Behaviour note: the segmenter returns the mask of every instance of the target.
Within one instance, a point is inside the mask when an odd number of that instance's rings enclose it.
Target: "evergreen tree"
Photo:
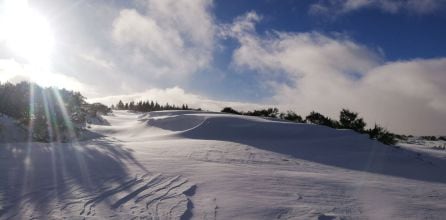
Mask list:
[[[389,145],[393,145],[397,143],[396,138],[395,140],[395,135],[387,131],[387,130],[380,126],[376,124],[375,125],[373,129],[366,130],[369,136],[371,139],[375,139],[381,142],[382,143]]]
[[[120,110],[124,110],[125,108],[125,107],[122,101],[120,99],[117,105],[117,109]]]
[[[304,122],[304,121],[301,116],[296,114],[295,112],[291,111],[287,111],[287,113],[281,113],[280,116],[281,119],[295,122],[299,122],[300,123]]]
[[[346,109],[342,109],[342,110],[340,113],[340,124],[342,128],[345,128],[354,130],[358,132],[363,133],[365,128],[366,124],[362,118],[358,118],[358,113],[352,112]]]

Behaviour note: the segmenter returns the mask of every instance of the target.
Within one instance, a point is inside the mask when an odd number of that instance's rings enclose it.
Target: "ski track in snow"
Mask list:
[[[444,158],[407,148],[398,149],[382,145],[363,136],[347,130],[337,130],[313,125],[288,123],[253,117],[189,111],[169,111],[141,114],[122,111],[116,111],[113,115],[103,116],[107,123],[90,126],[100,137],[75,143],[58,144],[32,143],[3,143],[0,149],[0,219],[316,219],[320,220],[341,219],[443,219],[446,214],[446,163]]]

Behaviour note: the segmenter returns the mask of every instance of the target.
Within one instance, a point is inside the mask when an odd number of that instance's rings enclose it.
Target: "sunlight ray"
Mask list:
[[[52,91],[56,99],[57,103],[56,103],[60,110],[62,114],[63,119],[69,133],[69,137],[70,141],[69,145],[73,149],[75,153],[74,155],[79,166],[82,178],[87,187],[92,185],[91,183],[89,171],[82,154],[78,152],[83,150],[82,149],[78,141],[77,136],[74,129],[75,129],[67,110],[65,106],[64,100],[62,98],[58,90],[57,90],[53,88]]]
[[[58,128],[54,126],[54,122],[53,121],[55,117],[53,117],[54,113],[53,111],[50,112],[49,106],[49,102],[47,94],[46,95],[45,91],[42,91],[42,96],[44,107],[45,114],[46,118],[47,128],[49,139],[50,143],[51,142],[54,140],[54,136],[53,131],[58,130],[53,128]]]
[[[21,175],[23,175],[22,181],[22,185],[21,189],[20,194],[23,194],[27,192],[27,190],[31,188],[30,178],[31,174],[31,162],[32,164],[31,157],[32,150],[33,136],[34,131],[35,103],[35,93],[34,84],[31,83],[29,87],[29,103],[28,124],[28,135],[26,147],[26,151],[23,163],[24,171]]]
[[[71,120],[71,118],[66,109],[65,104],[58,90],[54,88],[51,88],[52,91],[57,103],[56,103],[59,108],[60,112],[61,111],[64,122],[66,127],[69,134],[69,138],[72,139],[76,139],[76,136],[73,124]]]

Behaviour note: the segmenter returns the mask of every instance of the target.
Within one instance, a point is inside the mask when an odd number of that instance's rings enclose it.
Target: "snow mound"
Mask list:
[[[173,139],[181,138],[203,140],[214,140],[240,144],[275,153],[331,166],[354,170],[427,181],[440,182],[446,182],[446,177],[440,174],[442,166],[446,165],[445,161],[430,155],[422,155],[418,153],[385,145],[370,139],[365,135],[346,129],[335,129],[318,125],[288,122],[275,119],[216,113],[202,112],[161,111],[148,114],[143,117],[148,121],[147,133],[139,131],[138,136],[143,136],[151,132],[150,128],[157,128],[170,131],[167,135],[163,134],[160,138]]]
[[[342,129],[338,130],[323,126],[309,124],[289,122],[275,119],[235,115],[209,112],[189,111],[160,111],[146,114],[140,117],[140,120],[146,120],[148,126],[154,127],[175,132],[176,135],[199,139],[212,139],[216,140],[237,139],[266,139],[270,140],[281,139],[293,139],[306,140],[326,138],[332,138],[351,137],[364,138],[366,137],[351,130]]]
[[[183,115],[169,116],[164,116],[152,117],[147,120],[147,125],[160,128],[165,130],[176,131],[184,131],[195,128],[204,122],[205,118],[200,116],[194,115],[187,115],[181,114]]]

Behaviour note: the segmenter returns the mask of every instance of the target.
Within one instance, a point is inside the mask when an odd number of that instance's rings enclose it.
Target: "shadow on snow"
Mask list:
[[[200,125],[195,128],[176,134],[185,138],[228,141],[252,146],[257,148],[292,156],[296,158],[336,167],[359,171],[430,182],[446,183],[446,176],[444,172],[446,161],[440,158],[420,154],[416,152],[385,145],[370,139],[365,135],[360,135],[350,130],[338,130],[318,125],[276,122],[266,122],[252,121],[241,118],[215,117],[217,118],[209,118]]]
[[[0,145],[0,218],[14,218],[15,213],[19,213],[30,206],[41,216],[45,216],[50,210],[50,203],[67,199],[71,199],[88,195],[93,195],[102,189],[106,183],[114,183],[121,184],[133,177],[129,173],[124,162],[132,162],[148,173],[134,158],[131,151],[125,148],[116,141],[101,137],[87,142],[65,143],[16,143]]]

